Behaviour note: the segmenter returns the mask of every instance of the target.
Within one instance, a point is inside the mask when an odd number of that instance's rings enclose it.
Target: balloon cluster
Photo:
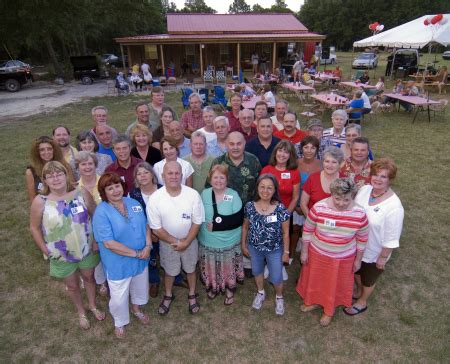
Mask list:
[[[426,26],[433,25],[443,25],[447,23],[448,21],[449,20],[442,15],[444,14],[438,14],[436,15],[427,17],[424,21],[424,25]]]
[[[369,25],[369,29],[375,34],[382,31],[384,29],[384,25],[379,23],[380,22],[375,22]]]

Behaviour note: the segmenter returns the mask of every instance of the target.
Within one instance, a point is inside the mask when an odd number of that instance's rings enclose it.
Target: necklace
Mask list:
[[[126,208],[122,202],[122,205],[123,211],[118,207],[119,206],[112,203],[109,204],[114,207],[119,213],[122,216],[126,219],[128,219],[128,212]]]
[[[380,194],[376,195],[372,191],[369,198],[369,203],[371,203],[375,202],[376,199],[382,196],[387,193],[389,189],[386,190]]]

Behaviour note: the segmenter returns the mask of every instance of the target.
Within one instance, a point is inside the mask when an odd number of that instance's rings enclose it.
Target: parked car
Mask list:
[[[3,60],[1,61],[0,62],[0,70],[4,70],[9,71],[16,69],[24,69],[30,71],[31,71],[31,66],[28,64],[22,61],[18,60]]]
[[[93,83],[94,79],[100,78],[100,69],[98,65],[96,56],[74,56],[70,58],[74,71],[73,75],[76,80],[80,80],[85,85],[89,85]]]
[[[399,74],[401,79],[401,74],[405,75],[403,77],[416,73],[418,71],[419,57],[419,53],[417,49],[397,49],[393,55],[393,62],[394,60],[393,71],[400,70]],[[388,65],[389,63],[389,56],[388,58]]]
[[[449,60],[450,60],[450,51],[445,51],[442,56],[444,58],[442,59]]]
[[[330,53],[329,59],[325,59],[321,58],[320,60],[320,64],[333,64],[337,63],[337,57],[335,53]]]
[[[119,57],[113,54],[103,54],[101,58],[101,61],[104,63],[114,62],[118,60],[119,58]]]
[[[356,69],[361,68],[376,68],[378,63],[378,56],[374,53],[362,53],[355,58],[352,64],[352,68]]]

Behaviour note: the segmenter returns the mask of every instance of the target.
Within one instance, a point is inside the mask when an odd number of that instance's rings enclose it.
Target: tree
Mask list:
[[[254,4],[252,7],[252,12],[255,13],[265,13],[270,12],[270,9],[265,8],[258,4]]]
[[[207,5],[204,1],[205,0],[185,0],[185,4],[184,8],[179,12],[188,13],[217,13],[217,11]]]
[[[251,10],[250,6],[247,4],[245,0],[234,0],[232,4],[229,7],[228,13],[249,13]]]

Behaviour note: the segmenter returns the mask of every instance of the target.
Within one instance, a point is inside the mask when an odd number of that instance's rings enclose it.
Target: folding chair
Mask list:
[[[203,79],[205,86],[208,82],[209,83],[213,84],[213,71],[211,70],[205,70],[204,72]]]
[[[216,71],[216,80],[217,84],[226,84],[226,78],[225,71],[221,70],[217,70],[219,71]]]
[[[189,97],[193,92],[194,91],[190,88],[183,88],[182,91],[182,95],[181,99],[183,104],[183,106],[186,110],[189,106]]]
[[[212,104],[219,104],[224,106],[225,108],[227,105],[227,100],[225,96],[225,89],[221,86],[216,85],[215,87],[214,85],[214,97],[211,101]]]
[[[361,121],[363,117],[362,110],[363,112],[362,108],[349,108],[345,110],[348,113],[349,117],[346,124],[347,125],[350,123],[355,123],[360,125]],[[353,117],[349,116],[353,113],[359,113],[360,116],[358,117]]]
[[[167,84],[168,88],[171,88],[176,89],[177,80],[176,77],[169,77],[168,80]]]

